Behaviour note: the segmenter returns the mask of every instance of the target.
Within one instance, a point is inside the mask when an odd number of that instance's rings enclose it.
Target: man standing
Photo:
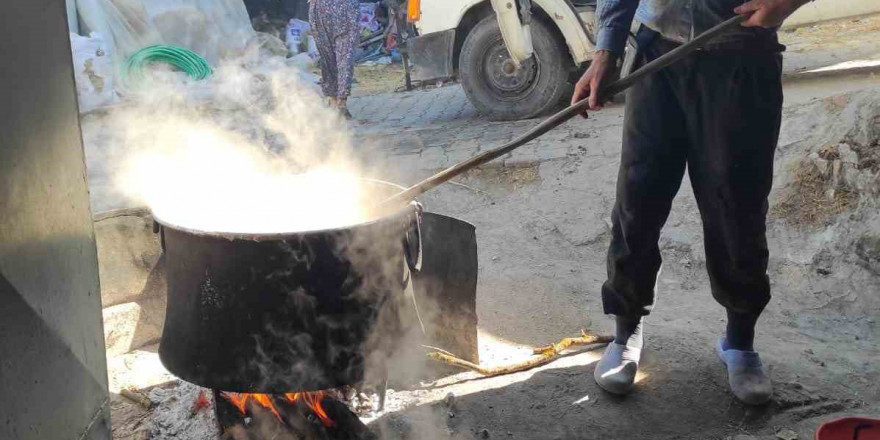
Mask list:
[[[636,37],[639,53],[637,66],[651,61],[735,14],[751,14],[740,28],[714,39],[707,47],[635,84],[628,92],[611,241],[607,261],[608,279],[601,288],[605,314],[616,315],[616,335],[597,365],[594,376],[601,388],[618,395],[631,391],[643,346],[643,317],[651,313],[661,261],[658,238],[687,168],[702,218],[706,259],[713,297],[727,309],[727,335],[718,341],[717,352],[728,371],[731,392],[746,404],[765,404],[772,396],[772,385],[753,346],[755,323],[770,297],[766,227],[767,200],[772,184],[773,159],[780,125],[782,100],[781,52],[775,29],[806,0],[599,0],[597,51],[589,68],[577,84],[572,102],[589,99],[591,111],[600,109],[597,93],[622,52],[634,17],[643,24]]]

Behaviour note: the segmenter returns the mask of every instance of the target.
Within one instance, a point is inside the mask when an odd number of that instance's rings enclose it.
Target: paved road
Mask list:
[[[358,123],[354,131],[362,141],[394,159],[399,168],[431,170],[448,166],[500,145],[536,125],[541,119],[506,122],[493,122],[478,114],[458,84],[452,84],[443,87],[402,93],[386,94],[351,99],[350,108]],[[600,147],[592,148],[588,139],[619,133],[623,115],[623,105],[612,105],[587,120],[577,119],[569,122],[498,161],[508,166],[539,161],[558,160],[574,155],[614,155],[617,151],[603,151]]]
[[[468,101],[459,84],[450,84],[442,87],[401,93],[392,93],[354,98],[350,102],[350,108],[356,120],[355,133],[371,154],[377,153],[376,158],[393,159],[395,170],[419,171],[417,175],[426,176],[425,171],[435,170],[449,166],[506,142],[537,124],[541,119],[507,122],[493,122],[480,115]],[[496,162],[506,166],[578,157],[612,156],[617,154],[623,116],[623,104],[615,104],[595,113],[587,121],[579,118],[567,123]],[[786,106],[797,105],[808,101],[854,90],[880,86],[880,75],[864,72],[854,74],[818,77],[810,79],[791,79],[785,83]],[[410,173],[402,172],[396,178],[405,183],[414,183]]]
[[[449,84],[443,87],[404,93],[394,93],[350,98],[350,109],[359,123],[356,130],[360,140],[384,156],[394,158],[396,169],[431,170],[451,165],[507,141],[536,124],[537,120],[510,122],[491,122],[478,114],[458,84]],[[787,30],[780,34],[780,41],[789,47],[784,54],[783,70],[786,80],[785,90],[787,106],[850,91],[880,86],[880,73],[872,75],[869,69],[880,70],[880,55],[876,43],[880,30],[880,14],[872,16],[834,21]],[[505,164],[563,159],[569,156],[587,156],[616,153],[597,149],[600,142],[590,142],[589,138],[608,137],[618,145],[623,106],[617,104],[597,113],[588,121],[578,120],[569,122],[515,152],[504,160]],[[857,60],[875,67],[843,69],[840,62]],[[833,66],[832,72],[812,72]]]

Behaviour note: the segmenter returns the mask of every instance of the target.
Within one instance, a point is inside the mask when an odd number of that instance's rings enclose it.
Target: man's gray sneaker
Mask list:
[[[633,387],[640,357],[641,349],[629,347],[628,346],[611,342],[607,347],[602,357],[598,363],[594,371],[594,377],[596,382],[600,387],[609,392],[614,394],[623,395],[629,393]]]
[[[741,401],[749,405],[761,405],[766,403],[770,400],[773,391],[771,381],[765,374],[761,360],[756,351],[746,351],[730,349],[724,349],[725,343],[725,338],[721,338],[717,345],[717,352],[723,364],[727,367],[731,392]]]

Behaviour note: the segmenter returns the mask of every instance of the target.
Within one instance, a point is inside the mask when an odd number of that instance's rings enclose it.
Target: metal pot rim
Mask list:
[[[256,241],[265,241],[281,239],[297,236],[332,233],[346,231],[368,227],[395,217],[403,217],[408,213],[416,210],[417,201],[413,200],[407,205],[397,210],[368,221],[345,226],[323,229],[315,229],[296,231],[261,233],[252,233],[209,231],[179,225],[165,220],[158,216],[150,210],[153,219],[162,226],[191,234],[203,236],[230,239],[244,239]],[[359,178],[359,180],[371,183],[375,183],[396,188],[401,192],[407,189],[400,185],[382,180],[367,178]]]

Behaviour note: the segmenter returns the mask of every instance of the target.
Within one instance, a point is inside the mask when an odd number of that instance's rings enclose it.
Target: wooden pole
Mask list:
[[[461,174],[506,154],[537,138],[586,110],[589,104],[587,98],[551,116],[533,128],[509,142],[501,146],[478,155],[450,167],[418,183],[382,202],[381,206],[388,207],[405,204],[429,190]],[[746,19],[747,15],[738,15],[708,30],[691,41],[676,48],[640,68],[631,74],[612,83],[600,90],[600,97],[602,101],[625,90],[643,78],[654,73],[679,60],[696,50],[700,49],[717,36],[726,32]]]

